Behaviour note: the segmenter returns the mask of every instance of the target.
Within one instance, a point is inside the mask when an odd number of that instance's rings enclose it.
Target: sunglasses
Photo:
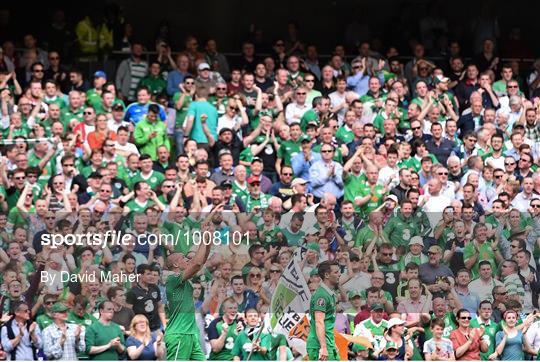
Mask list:
[[[23,177],[15,177],[15,180],[24,180],[25,178],[25,176],[21,176]]]
[[[514,163],[509,163],[505,162],[504,164],[505,166],[509,166],[516,165],[515,161]]]
[[[517,84],[516,86],[511,86],[507,85],[507,88],[518,88]]]
[[[469,316],[467,317],[460,317],[461,320],[470,320],[473,318]]]
[[[33,72],[38,73],[42,73],[45,71],[42,69],[34,69]]]
[[[299,92],[301,93],[296,93],[296,95],[306,95],[306,93],[304,92]]]
[[[312,79],[306,79],[305,82],[313,82],[316,80]]]
[[[94,113],[92,112],[83,112],[84,115],[91,115]]]
[[[194,85],[194,82],[185,82],[186,85]]]
[[[106,147],[115,147],[115,145],[113,144],[105,144]]]
[[[279,273],[282,271],[278,270],[272,269],[274,270],[270,270],[270,273]]]
[[[413,127],[411,128],[414,132],[414,130],[418,130],[422,128],[420,127]]]
[[[438,175],[447,175],[450,173],[446,172],[438,172]]]
[[[351,68],[355,69],[359,69],[362,67],[360,66],[354,66]]]
[[[225,90],[228,88],[222,87],[218,87],[220,88],[216,88],[216,90]]]
[[[263,276],[260,274],[249,274],[249,277],[254,278],[260,278]]]
[[[63,166],[68,167],[72,167],[75,165],[73,164],[65,164]]]
[[[112,193],[111,192],[113,191],[106,189],[101,189],[100,192]]]
[[[282,176],[292,176],[292,173],[282,173]]]
[[[495,178],[499,179],[503,177],[503,175],[498,175],[494,176]]]
[[[380,253],[384,256],[391,256],[394,254],[392,253]]]
[[[331,153],[334,151],[332,150],[321,150],[321,153]]]
[[[495,293],[498,295],[507,295],[508,293],[506,290],[505,292],[501,292]]]
[[[47,301],[46,300],[45,305],[52,305],[57,301]]]
[[[540,204],[531,204],[531,207],[536,208],[540,208]]]

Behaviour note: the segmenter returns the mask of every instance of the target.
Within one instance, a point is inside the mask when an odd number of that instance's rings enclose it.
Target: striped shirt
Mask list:
[[[141,79],[147,75],[148,67],[148,63],[142,61],[138,63],[130,62],[130,71],[131,81],[129,95],[129,99],[135,99],[135,93]]]

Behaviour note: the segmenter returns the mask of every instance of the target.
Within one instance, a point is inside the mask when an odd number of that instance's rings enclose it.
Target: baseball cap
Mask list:
[[[366,349],[366,347],[362,345],[358,344],[354,344],[351,349],[353,351],[351,352],[357,353],[361,351],[367,350]]]
[[[405,324],[405,321],[404,321],[399,318],[391,318],[387,323],[387,324],[386,328],[389,329],[397,325],[401,325]]]
[[[105,72],[101,70],[94,72],[94,78],[104,78],[106,81],[107,77],[107,76]]]
[[[428,252],[429,254],[429,252],[434,253],[441,253],[442,251],[441,247],[437,245],[433,245],[429,247]]]
[[[348,292],[347,293],[347,298],[350,299],[357,297],[360,297],[360,292],[356,290],[352,290]]]
[[[311,250],[315,251],[320,252],[320,248],[319,244],[315,243],[311,243],[307,244],[307,250]]]
[[[383,305],[379,303],[376,303],[372,305],[371,304],[370,311],[383,310],[384,312],[384,308],[385,309]]]
[[[99,173],[95,171],[91,173],[88,177],[90,179],[97,179],[95,178],[101,179],[102,177],[103,176]]]
[[[450,79],[447,77],[442,76],[444,75],[437,75],[434,80],[435,84],[449,82]]]
[[[250,176],[247,180],[248,184],[252,184],[256,182],[259,182],[260,184],[260,178],[257,176],[251,175],[253,176]]]
[[[300,184],[305,184],[303,185],[307,184],[307,181],[302,178],[295,178],[291,183],[291,187],[293,187]]]
[[[51,309],[51,312],[56,313],[60,313],[65,312],[69,310],[69,308],[65,305],[62,303],[58,302],[54,304]]]
[[[232,187],[232,182],[229,180],[227,179],[223,181],[220,184],[220,186],[225,187]]]
[[[220,129],[219,134],[220,135],[223,133],[228,131],[229,132],[234,133],[233,130],[227,127],[223,127],[225,128]]]
[[[399,201],[396,195],[391,194],[385,197],[387,198],[384,199],[389,199],[397,203],[399,203]]]
[[[263,163],[262,159],[259,157],[254,157],[251,162],[252,165],[254,162],[259,162]]]
[[[398,347],[396,343],[392,341],[387,341],[385,348],[385,350],[392,350],[390,349],[398,350]]]
[[[200,71],[203,70],[208,69],[209,71],[210,67],[209,64],[205,62],[199,64],[197,69]]]
[[[121,105],[123,104],[117,103],[112,106],[112,110],[115,111],[123,111],[124,109],[125,108]]]
[[[418,245],[422,245],[423,247],[424,243],[422,237],[418,236],[415,236],[411,238],[408,245],[413,245],[417,244]]]
[[[299,140],[300,140],[301,143],[305,142],[309,142],[313,139],[310,136],[306,135],[302,135]]]

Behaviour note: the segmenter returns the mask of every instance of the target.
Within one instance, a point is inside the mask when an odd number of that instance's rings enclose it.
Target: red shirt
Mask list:
[[[476,335],[476,339],[472,343],[467,351],[460,357],[455,359],[460,360],[466,360],[471,361],[476,360],[480,360],[480,343],[481,339],[478,336],[478,330],[474,334]],[[450,337],[451,342],[452,340],[453,347],[455,351],[467,342],[469,338],[464,335],[459,328],[451,332]],[[471,335],[476,328],[469,328],[469,336]]]

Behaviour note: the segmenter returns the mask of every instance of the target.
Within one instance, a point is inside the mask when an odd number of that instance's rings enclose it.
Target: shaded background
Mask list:
[[[33,32],[43,44],[44,32],[55,8],[65,9],[67,21],[73,26],[86,14],[95,11],[100,14],[105,14],[105,8],[112,5],[118,6],[122,17],[134,26],[134,39],[142,41],[149,49],[153,49],[153,42],[161,23],[167,23],[170,29],[172,50],[182,50],[185,35],[196,34],[201,46],[208,37],[216,37],[222,52],[238,52],[241,43],[247,36],[250,24],[254,24],[262,31],[264,39],[271,43],[278,37],[287,37],[287,22],[297,21],[302,41],[316,43],[321,54],[330,53],[334,45],[346,41],[350,51],[355,40],[373,40],[372,48],[383,50],[389,45],[397,45],[402,55],[410,54],[409,41],[414,38],[423,40],[419,28],[420,21],[433,10],[448,22],[448,34],[443,34],[448,40],[455,39],[461,42],[464,54],[469,55],[475,52],[473,48],[473,24],[479,17],[483,9],[498,19],[501,35],[499,39],[501,54],[505,56],[533,56],[540,53],[540,41],[535,39],[539,31],[538,11],[540,7],[538,2],[521,0],[515,1],[417,1],[405,0],[399,1],[379,0],[375,1],[355,0],[279,0],[271,1],[235,0],[219,1],[203,0],[191,1],[155,0],[148,2],[122,0],[89,2],[65,2],[53,1],[33,3],[21,2],[0,4],[0,39],[21,41],[24,32]],[[513,28],[519,28],[524,48],[521,54],[509,54],[503,46],[507,36]]]

